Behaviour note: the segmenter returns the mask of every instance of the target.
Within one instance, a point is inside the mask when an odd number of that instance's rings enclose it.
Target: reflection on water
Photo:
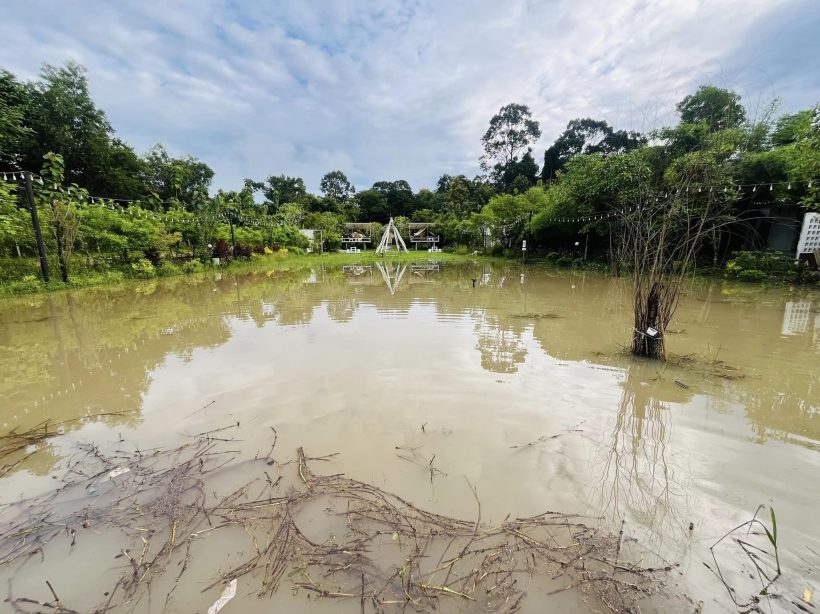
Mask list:
[[[622,389],[616,411],[602,437],[601,445],[595,454],[595,464],[598,468],[593,490],[594,508],[611,521],[626,519],[640,527],[639,538],[660,550],[660,542],[677,541],[685,533],[688,520],[681,515],[688,512],[687,487],[678,482],[685,472],[676,466],[672,452],[672,405],[687,403],[692,398],[689,391],[678,386],[663,388],[664,398],[658,396],[658,387],[646,381],[632,369],[627,368],[620,384]],[[680,555],[674,545],[663,548],[668,556]]]
[[[768,500],[776,502],[779,522],[791,529],[793,542],[817,543],[807,499],[815,492],[820,450],[820,295],[754,286],[699,282],[688,287],[670,331],[669,348],[678,358],[670,366],[632,359],[621,351],[629,336],[628,282],[580,273],[514,266],[450,265],[426,260],[399,264],[387,260],[368,265],[326,266],[238,275],[230,272],[3,301],[0,305],[0,423],[4,429],[88,417],[65,427],[80,437],[139,437],[146,447],[158,433],[183,432],[192,420],[204,428],[228,414],[251,424],[291,425],[295,445],[341,448],[352,472],[383,466],[383,480],[405,469],[394,457],[394,445],[427,445],[449,476],[470,475],[480,492],[498,494],[498,502],[487,502],[487,513],[537,513],[546,508],[592,512],[615,524],[624,517],[670,556],[681,557],[690,525],[722,527]],[[70,445],[57,438],[19,467],[12,491],[18,492],[33,475],[46,476],[70,453]],[[460,510],[463,483],[431,490],[421,475],[430,505]],[[511,457],[511,445],[561,433],[554,443]],[[418,429],[426,420],[450,435],[431,445],[433,435]],[[217,413],[197,409],[216,399]]]

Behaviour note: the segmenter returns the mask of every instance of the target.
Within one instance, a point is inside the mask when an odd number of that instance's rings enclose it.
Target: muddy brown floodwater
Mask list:
[[[600,275],[512,265],[419,263],[313,268],[235,275],[228,272],[0,301],[0,432],[31,428],[46,420],[64,423],[62,435],[36,442],[2,463],[0,523],[13,523],[38,511],[24,501],[51,493],[92,443],[101,450],[170,448],[190,441],[193,435],[220,428],[237,463],[269,454],[273,426],[278,436],[271,469],[286,474],[299,446],[310,456],[337,455],[310,465],[317,474],[340,474],[390,491],[433,513],[475,521],[477,494],[483,522],[491,524],[550,511],[601,518],[587,521],[642,548],[644,566],[675,564],[669,579],[687,597],[686,606],[645,605],[643,610],[730,611],[735,608],[708,548],[766,504],[760,518],[770,525],[769,506],[777,513],[777,547],[783,574],[759,606],[765,611],[814,611],[820,575],[820,291],[699,280],[688,285],[668,334],[669,364],[634,359],[623,352],[631,334],[628,282]],[[121,547],[102,532],[81,532],[46,548],[42,555],[0,566],[0,585],[11,595],[51,602],[48,579],[64,605],[105,602],[111,588],[96,574],[64,574],[92,559],[122,570]],[[215,541],[197,554],[202,574],[167,604],[161,596],[132,602],[121,611],[204,611],[219,596],[220,586],[200,592],[257,545]],[[728,538],[715,549],[721,571],[741,602],[760,590],[761,580],[739,542]],[[280,612],[360,612],[359,598],[315,600],[286,574],[273,603]],[[223,613],[270,611],[271,602],[242,587]],[[580,597],[560,604],[563,611],[593,608]],[[536,595],[523,611],[539,611],[545,601]],[[463,611],[485,611],[473,603]]]

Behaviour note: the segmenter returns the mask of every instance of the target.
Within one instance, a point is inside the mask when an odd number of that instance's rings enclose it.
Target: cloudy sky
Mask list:
[[[216,170],[215,187],[238,189],[243,178],[285,173],[302,176],[314,191],[325,171],[341,169],[362,189],[379,180],[407,179],[415,189],[432,186],[441,173],[477,174],[480,140],[491,116],[506,102],[527,103],[542,126],[543,138],[536,148],[537,158],[572,117],[604,118],[618,128],[646,130],[675,120],[674,103],[702,83],[713,83],[740,91],[752,117],[778,96],[784,112],[806,108],[820,99],[820,0],[477,0],[472,2],[439,0],[326,1],[150,0],[12,0],[4,2],[0,22],[0,66],[26,79],[36,78],[41,62],[59,64],[71,58],[87,66],[92,93],[121,136],[141,152],[159,140],[176,155],[194,154]]]

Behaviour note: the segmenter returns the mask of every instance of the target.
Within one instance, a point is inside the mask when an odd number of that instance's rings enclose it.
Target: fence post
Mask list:
[[[25,172],[26,192],[30,210],[34,232],[38,248],[40,265],[44,281],[47,283],[50,281],[50,274],[39,219],[34,197],[31,173]]]

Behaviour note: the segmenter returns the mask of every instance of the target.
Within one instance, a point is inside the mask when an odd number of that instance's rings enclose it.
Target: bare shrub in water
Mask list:
[[[717,157],[709,152],[694,152],[682,158],[666,174],[666,182],[675,186],[665,191],[652,181],[652,170],[648,159],[635,156],[633,168],[624,180],[627,184],[622,192],[619,222],[620,241],[613,247],[613,260],[632,275],[634,321],[631,348],[633,354],[662,360],[666,359],[665,333],[677,307],[681,285],[694,268],[698,251],[707,239],[719,243],[722,229],[737,220],[730,210],[737,195],[729,177],[721,172]]]

